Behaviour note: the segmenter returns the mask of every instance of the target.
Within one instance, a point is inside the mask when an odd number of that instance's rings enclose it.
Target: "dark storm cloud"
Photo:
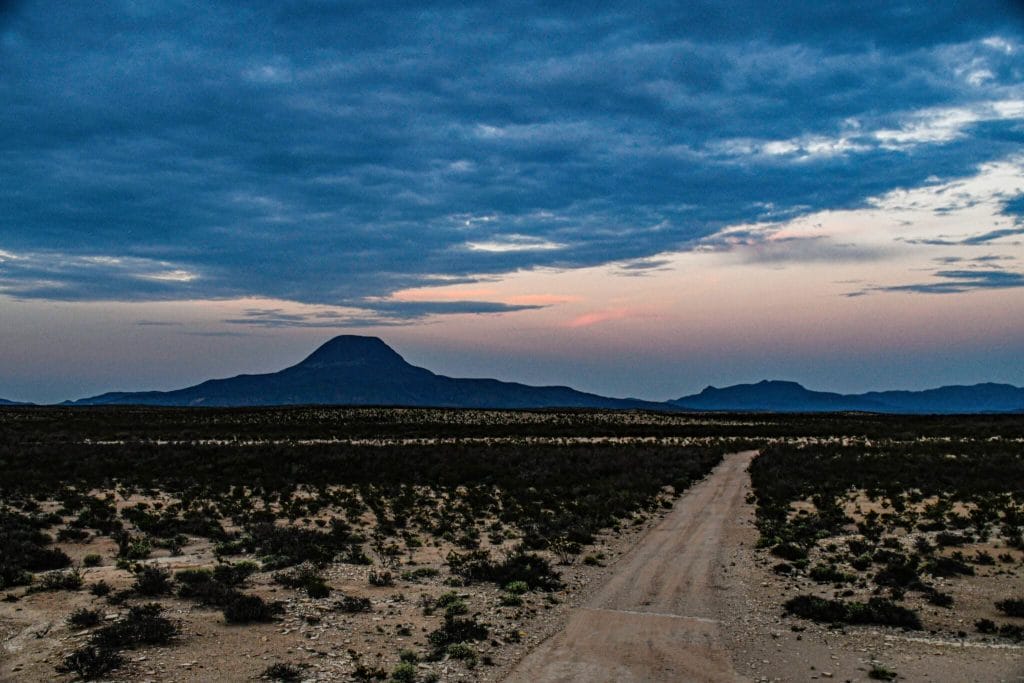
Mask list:
[[[563,268],[642,259],[667,250],[686,249],[729,224],[790,217],[818,209],[856,207],[884,191],[971,172],[979,163],[1017,152],[1024,136],[1021,119],[991,104],[1020,98],[1023,65],[1018,2],[863,3],[647,3],[633,12],[611,3],[480,3],[193,3],[124,2],[0,4],[0,291],[25,298],[138,300],[257,295],[336,306],[356,302],[387,319],[450,312],[482,312],[480,302],[402,308],[376,299],[403,287],[457,281],[539,265]]]

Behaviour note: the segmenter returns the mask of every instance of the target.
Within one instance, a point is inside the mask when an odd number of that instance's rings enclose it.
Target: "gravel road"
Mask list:
[[[563,681],[739,681],[721,636],[725,588],[723,566],[730,556],[730,544],[724,543],[744,506],[748,480],[746,469],[756,452],[751,451],[729,455],[707,478],[687,491],[668,515],[647,533],[631,551],[618,560],[611,579],[571,615],[565,629],[547,640],[520,662],[507,679],[512,682]]]

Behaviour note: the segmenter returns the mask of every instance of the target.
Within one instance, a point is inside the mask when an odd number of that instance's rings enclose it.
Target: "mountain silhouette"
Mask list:
[[[412,365],[379,338],[344,334],[326,342],[300,363],[278,372],[216,379],[175,391],[115,392],[68,402],[63,405],[119,405],[198,406],[354,405],[519,409],[551,408],[645,409],[667,411],[777,412],[857,412],[922,414],[1007,413],[1024,411],[1024,389],[1005,384],[979,384],[971,386],[949,386],[923,391],[879,391],[857,394],[812,391],[793,381],[768,380],[719,388],[709,386],[700,393],[661,403],[631,399],[610,398],[559,386],[539,387],[490,379],[464,379],[447,377]]]
[[[13,401],[5,399],[0,398],[0,406],[18,406],[33,405],[28,403]]]
[[[164,392],[116,392],[74,401],[72,405],[244,406],[312,404],[497,408],[539,408],[562,407],[621,409],[628,408],[671,408],[664,404],[628,399],[615,399],[582,392],[563,386],[538,387],[489,379],[460,379],[443,376],[410,364],[379,338],[343,334],[330,340],[297,365],[274,373],[210,380],[188,388]]]
[[[1024,389],[1005,384],[986,383],[968,386],[949,386],[921,391],[879,391],[860,394],[844,394],[812,391],[795,382],[766,380],[753,384],[741,384],[724,388],[706,387],[701,393],[669,401],[673,405],[684,410],[750,412],[835,412],[856,411],[901,414],[950,414],[1018,412],[1024,409]]]

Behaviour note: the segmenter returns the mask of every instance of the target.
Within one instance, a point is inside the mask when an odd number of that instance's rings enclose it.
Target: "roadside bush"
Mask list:
[[[800,595],[789,600],[783,605],[787,613],[814,621],[824,623],[868,624],[898,627],[913,630],[921,630],[922,626],[918,615],[913,611],[895,604],[889,600],[873,597],[866,603],[831,600],[809,595]]]
[[[469,641],[479,641],[484,640],[490,635],[487,627],[479,623],[473,618],[466,618],[446,617],[441,627],[428,634],[428,642],[434,649],[434,656],[442,656],[449,646],[458,643]]]
[[[500,586],[513,582],[522,582],[532,589],[547,591],[557,590],[563,585],[558,574],[544,557],[518,549],[511,552],[500,562],[493,561],[486,551],[472,551],[464,554],[452,553],[448,555],[447,561],[453,573],[468,581],[488,581]]]

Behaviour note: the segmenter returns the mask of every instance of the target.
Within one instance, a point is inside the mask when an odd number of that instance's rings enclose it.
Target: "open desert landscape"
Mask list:
[[[641,2],[482,0],[89,0],[0,0],[0,683],[466,682],[555,683],[1024,682],[1024,0],[648,0]]]
[[[1011,416],[949,419],[865,416],[692,416],[637,412],[291,408],[212,410],[124,408],[70,409],[8,408],[2,414],[3,537],[0,674],[4,680],[576,681],[677,680],[1021,680],[1024,675],[1024,455],[1024,420]]]

